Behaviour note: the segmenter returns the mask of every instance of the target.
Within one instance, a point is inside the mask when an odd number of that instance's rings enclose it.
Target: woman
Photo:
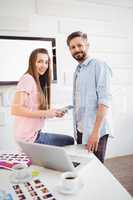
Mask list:
[[[15,132],[16,140],[19,140],[27,142],[33,142],[37,143],[53,145],[62,146],[72,144],[74,144],[74,140],[71,136],[57,134],[43,133],[41,130],[44,125],[45,118],[62,117],[65,113],[58,109],[50,109],[50,101],[51,77],[50,62],[50,58],[47,50],[43,48],[39,48],[32,51],[30,56],[28,69],[24,75],[21,78],[18,84],[15,96],[12,104],[11,111],[12,115],[15,115]]]

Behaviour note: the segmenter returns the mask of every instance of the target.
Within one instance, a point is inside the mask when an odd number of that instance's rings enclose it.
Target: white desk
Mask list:
[[[35,169],[39,171],[40,173],[41,179],[44,179],[47,186],[51,192],[55,197],[58,200],[119,200],[117,199],[124,200],[133,200],[133,199],[130,195],[124,188],[108,170],[100,162],[93,154],[89,154],[92,158],[93,159],[89,162],[85,171],[81,171],[82,176],[82,180],[84,184],[84,185],[80,191],[79,190],[77,194],[71,195],[64,195],[58,192],[57,187],[59,183],[60,179],[61,173],[53,170],[51,170],[44,168],[35,166],[31,166],[31,169]],[[9,176],[11,172],[11,171],[0,169],[0,186],[3,187],[7,188],[7,185],[10,185],[9,180]],[[84,156],[88,155],[87,151],[81,146],[80,146],[74,145],[76,146],[72,146],[66,147],[67,151],[68,151],[73,154],[83,155]]]

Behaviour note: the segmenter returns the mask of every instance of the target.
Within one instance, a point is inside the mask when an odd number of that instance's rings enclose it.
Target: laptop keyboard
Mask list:
[[[75,162],[73,161],[72,163],[74,167],[78,167],[76,166],[80,165],[80,162]]]

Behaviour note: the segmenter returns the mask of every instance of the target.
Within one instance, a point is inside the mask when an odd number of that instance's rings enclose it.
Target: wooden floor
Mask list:
[[[132,197],[133,195],[133,155],[127,155],[129,156],[114,157],[116,158],[106,159],[105,161],[105,165],[117,179],[125,188],[131,195]]]

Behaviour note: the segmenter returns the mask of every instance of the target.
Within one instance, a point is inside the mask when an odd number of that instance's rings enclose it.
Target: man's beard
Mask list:
[[[83,52],[78,52],[73,55],[73,59],[74,58],[79,62],[81,62],[85,60],[87,55],[86,52],[81,51]]]

